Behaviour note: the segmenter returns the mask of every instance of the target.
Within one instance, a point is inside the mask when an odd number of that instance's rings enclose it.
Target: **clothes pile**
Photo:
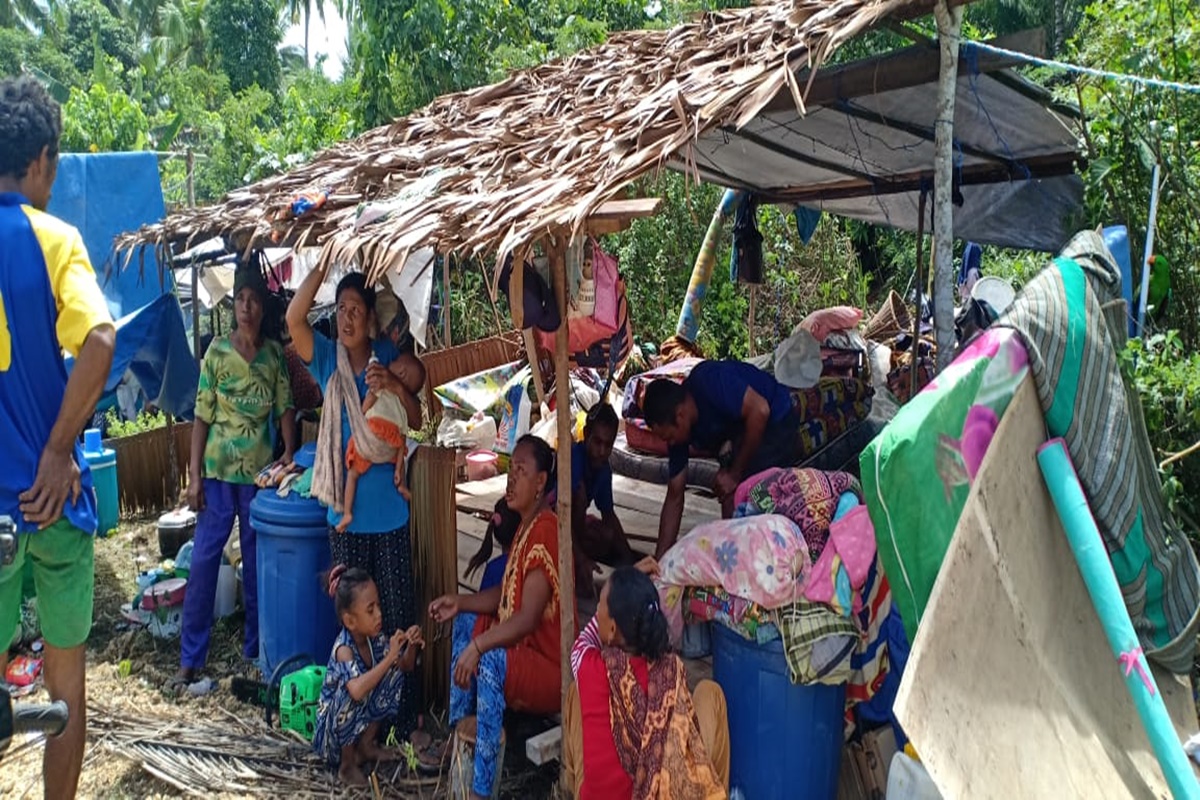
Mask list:
[[[798,468],[767,470],[744,481],[735,495],[735,518],[699,525],[672,548],[661,561],[660,591],[673,642],[681,642],[684,626],[709,622],[720,624],[759,644],[781,639],[793,684],[847,684],[847,731],[853,727],[857,705],[870,702],[883,687],[889,668],[888,639],[893,621],[891,590],[876,550],[874,531],[857,479],[847,473]]]

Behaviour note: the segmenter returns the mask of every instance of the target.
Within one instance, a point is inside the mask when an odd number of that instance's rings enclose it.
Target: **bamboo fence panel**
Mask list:
[[[164,427],[128,436],[105,440],[105,446],[113,449],[116,454],[121,517],[128,519],[155,515],[175,506],[186,483],[191,449],[192,423],[175,423],[172,428],[175,444],[175,470],[176,482],[172,484],[169,429]]]
[[[424,610],[438,596],[457,593],[457,512],[455,488],[456,454],[453,449],[422,446],[412,456],[412,470],[411,537],[418,609]],[[426,645],[422,673],[424,702],[426,706],[448,707],[451,642],[448,625],[444,631],[423,612],[421,616]]]

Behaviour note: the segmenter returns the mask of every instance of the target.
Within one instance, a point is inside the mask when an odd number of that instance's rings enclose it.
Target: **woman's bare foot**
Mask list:
[[[339,779],[344,785],[352,787],[361,787],[366,786],[368,782],[366,777],[358,765],[352,761],[343,761],[338,772]]]
[[[353,515],[348,511],[346,511],[337,525],[335,526],[335,530],[339,533],[345,533],[353,520]]]

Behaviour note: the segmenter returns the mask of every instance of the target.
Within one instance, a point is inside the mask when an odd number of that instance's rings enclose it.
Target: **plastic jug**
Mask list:
[[[102,536],[117,528],[119,521],[119,499],[117,467],[115,450],[103,447],[100,430],[96,429],[87,429],[84,434],[84,444],[83,453],[90,470],[96,494],[98,523],[97,533]]]

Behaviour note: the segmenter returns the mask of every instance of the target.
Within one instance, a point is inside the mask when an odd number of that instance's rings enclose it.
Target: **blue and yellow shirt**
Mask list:
[[[0,470],[0,515],[12,516],[22,531],[34,531],[20,513],[18,496],[31,487],[35,479],[38,462],[62,406],[68,377],[62,351],[77,356],[91,330],[113,323],[78,230],[58,219],[33,208],[21,194],[0,193],[0,448],[4,458]],[[82,473],[83,493],[75,504],[68,503],[64,514],[71,524],[91,534],[97,529],[96,502],[82,448],[77,443],[75,457]]]

